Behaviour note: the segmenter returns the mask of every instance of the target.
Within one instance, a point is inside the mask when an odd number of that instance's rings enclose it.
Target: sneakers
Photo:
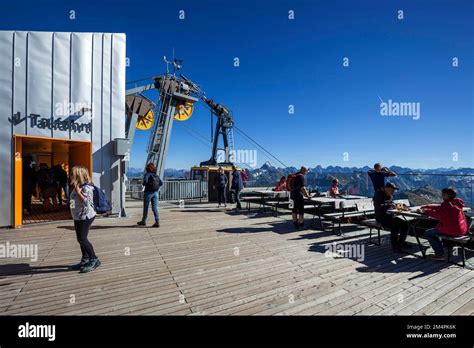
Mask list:
[[[447,258],[443,255],[442,255],[430,254],[432,255],[427,255],[427,258],[431,260],[438,261],[445,261],[446,259]]]
[[[138,224],[136,225],[142,226],[146,226],[146,222],[144,221],[140,221],[136,223]]]
[[[70,267],[72,271],[73,270],[81,270],[89,261],[89,259],[81,259],[80,263],[74,265]]]
[[[97,258],[93,259],[90,259],[88,263],[84,265],[85,266],[81,269],[80,273],[86,273],[90,272],[94,270],[101,265],[101,263],[99,259]]]
[[[159,228],[160,226],[159,221],[155,222],[152,226],[152,227]]]

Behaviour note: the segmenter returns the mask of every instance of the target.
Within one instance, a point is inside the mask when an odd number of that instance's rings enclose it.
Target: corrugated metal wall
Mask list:
[[[0,172],[0,226],[11,226],[12,210],[12,168],[13,146],[12,139],[14,134],[51,137],[92,141],[93,155],[93,179],[95,184],[106,190],[113,205],[113,212],[119,212],[120,206],[119,158],[113,155],[112,139],[125,137],[125,34],[96,33],[21,32],[9,31],[0,31]],[[74,121],[73,127],[64,127],[63,120]],[[51,127],[41,127],[40,120],[51,122]],[[14,115],[20,115],[18,121],[14,120]]]

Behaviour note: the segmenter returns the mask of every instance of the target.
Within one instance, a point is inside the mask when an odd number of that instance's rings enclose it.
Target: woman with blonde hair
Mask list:
[[[82,273],[86,273],[92,271],[101,264],[95,253],[92,245],[88,238],[89,229],[95,219],[96,213],[94,209],[94,203],[93,199],[94,193],[94,188],[92,185],[88,169],[82,166],[74,166],[70,172],[70,183],[72,190],[70,196],[70,204],[71,214],[74,220],[74,224],[77,240],[80,245],[82,256],[80,263],[72,266],[72,269],[78,270]]]

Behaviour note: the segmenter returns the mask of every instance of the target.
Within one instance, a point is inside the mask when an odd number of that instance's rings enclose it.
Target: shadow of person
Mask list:
[[[16,275],[30,275],[48,273],[54,273],[67,272],[72,271],[71,266],[73,265],[62,265],[40,266],[31,266],[27,263],[20,263],[16,264],[10,264],[0,265],[0,277]]]

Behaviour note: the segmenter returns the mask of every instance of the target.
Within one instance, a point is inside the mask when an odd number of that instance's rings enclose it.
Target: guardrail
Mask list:
[[[441,199],[441,189],[445,187],[452,187],[457,191],[458,197],[462,198],[468,207],[474,207],[474,174],[428,173],[400,173],[395,177],[388,177],[387,181],[392,182],[400,188],[396,193],[396,198],[405,199],[409,199],[412,205],[420,205],[430,203],[439,203]],[[337,178],[339,181],[339,191],[355,195],[360,195],[372,197],[374,193],[372,183],[366,172],[360,172],[356,171],[352,173],[316,173],[310,172],[307,177],[308,189],[313,191],[326,192],[331,185],[332,179]],[[271,188],[276,187],[280,176],[275,177],[255,180],[247,182],[247,188],[255,186]]]
[[[159,201],[199,200],[201,201],[208,198],[208,182],[197,180],[164,180],[162,186],[159,191]],[[142,191],[143,187],[140,180],[136,179],[133,180],[129,180],[126,185],[127,193],[131,198],[142,200],[144,192]]]

